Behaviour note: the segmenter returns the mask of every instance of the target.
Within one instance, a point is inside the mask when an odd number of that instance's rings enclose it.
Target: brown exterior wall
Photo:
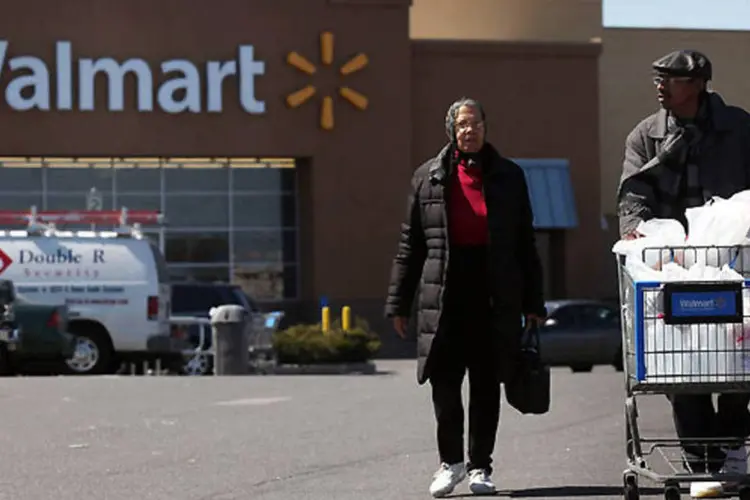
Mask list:
[[[569,158],[580,226],[565,233],[565,296],[597,296],[602,289],[599,273],[602,263],[599,199],[598,95],[598,44],[564,44],[496,42],[492,43],[425,41],[414,41],[412,70],[413,90],[412,163],[416,165],[433,155],[445,143],[444,114],[449,103],[463,95],[475,97],[485,105],[488,116],[488,138],[507,156],[533,158]],[[551,75],[573,75],[567,79]]]
[[[570,158],[580,224],[565,240],[565,273],[569,295],[596,295],[599,285],[596,275],[601,255],[594,243],[599,237],[597,67],[598,45],[440,43],[409,40],[409,0],[285,0],[282,9],[277,0],[219,0],[186,4],[178,0],[110,2],[104,8],[96,0],[70,0],[63,5],[53,0],[7,0],[0,23],[2,38],[10,41],[9,56],[31,55],[43,58],[54,72],[54,42],[70,39],[75,57],[144,58],[158,75],[158,62],[181,57],[201,66],[208,60],[234,60],[239,44],[254,44],[256,60],[265,61],[265,75],[256,79],[255,95],[266,102],[265,115],[249,115],[239,107],[236,79],[224,84],[224,112],[174,115],[161,112],[137,113],[133,80],[127,83],[125,111],[13,111],[0,104],[0,156],[292,156],[306,159],[300,165],[303,296],[299,304],[284,304],[292,319],[311,314],[319,295],[327,295],[336,307],[346,302],[372,320],[380,317],[409,178],[417,164],[436,152],[444,141],[443,116],[448,103],[465,93],[485,101],[489,114],[490,138],[509,156]],[[327,132],[318,126],[322,95],[333,95],[336,127]],[[310,83],[317,87],[316,98],[294,110],[286,106],[286,96]],[[321,64],[319,35],[328,30],[336,36],[333,68]],[[360,51],[368,56],[369,66],[345,78],[337,73],[338,67]],[[364,111],[357,110],[336,93],[344,84],[367,96],[370,106]],[[290,67],[285,60],[290,51],[297,51],[319,67],[312,77]],[[105,107],[106,96],[101,78],[97,88],[97,106]],[[3,90],[9,75],[6,65],[1,81]],[[50,93],[55,94],[54,76]]]

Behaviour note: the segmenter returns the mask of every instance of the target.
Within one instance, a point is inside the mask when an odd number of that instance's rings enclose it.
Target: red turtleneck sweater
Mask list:
[[[451,182],[448,206],[448,216],[449,240],[452,245],[466,246],[471,245],[484,245],[488,243],[488,235],[487,212],[482,185],[482,178],[480,166],[467,167],[465,160],[461,160],[457,167],[457,173]]]

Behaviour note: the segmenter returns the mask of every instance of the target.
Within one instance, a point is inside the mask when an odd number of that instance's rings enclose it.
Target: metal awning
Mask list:
[[[527,181],[534,218],[534,226],[538,229],[568,229],[577,227],[578,221],[574,194],[569,169],[569,161],[565,159],[536,159],[524,158],[522,159],[513,159],[524,171]]]

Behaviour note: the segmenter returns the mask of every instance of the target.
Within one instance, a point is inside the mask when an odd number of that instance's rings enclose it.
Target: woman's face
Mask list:
[[[466,153],[476,153],[482,148],[485,138],[484,122],[482,120],[481,113],[473,107],[469,106],[462,106],[458,111],[455,122],[455,131],[457,143],[459,150]]]

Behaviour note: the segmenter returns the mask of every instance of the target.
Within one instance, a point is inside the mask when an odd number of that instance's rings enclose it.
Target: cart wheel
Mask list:
[[[679,486],[670,485],[665,488],[665,492],[664,494],[665,500],[680,500],[681,494]]]
[[[739,499],[742,500],[750,500],[750,487],[745,486],[747,487],[742,487],[739,491]]]
[[[624,500],[640,500],[640,496],[639,489],[637,484],[627,484],[624,488]]]
[[[624,500],[639,500],[640,498],[639,489],[636,475],[630,472],[626,472],[623,477],[624,485]]]

